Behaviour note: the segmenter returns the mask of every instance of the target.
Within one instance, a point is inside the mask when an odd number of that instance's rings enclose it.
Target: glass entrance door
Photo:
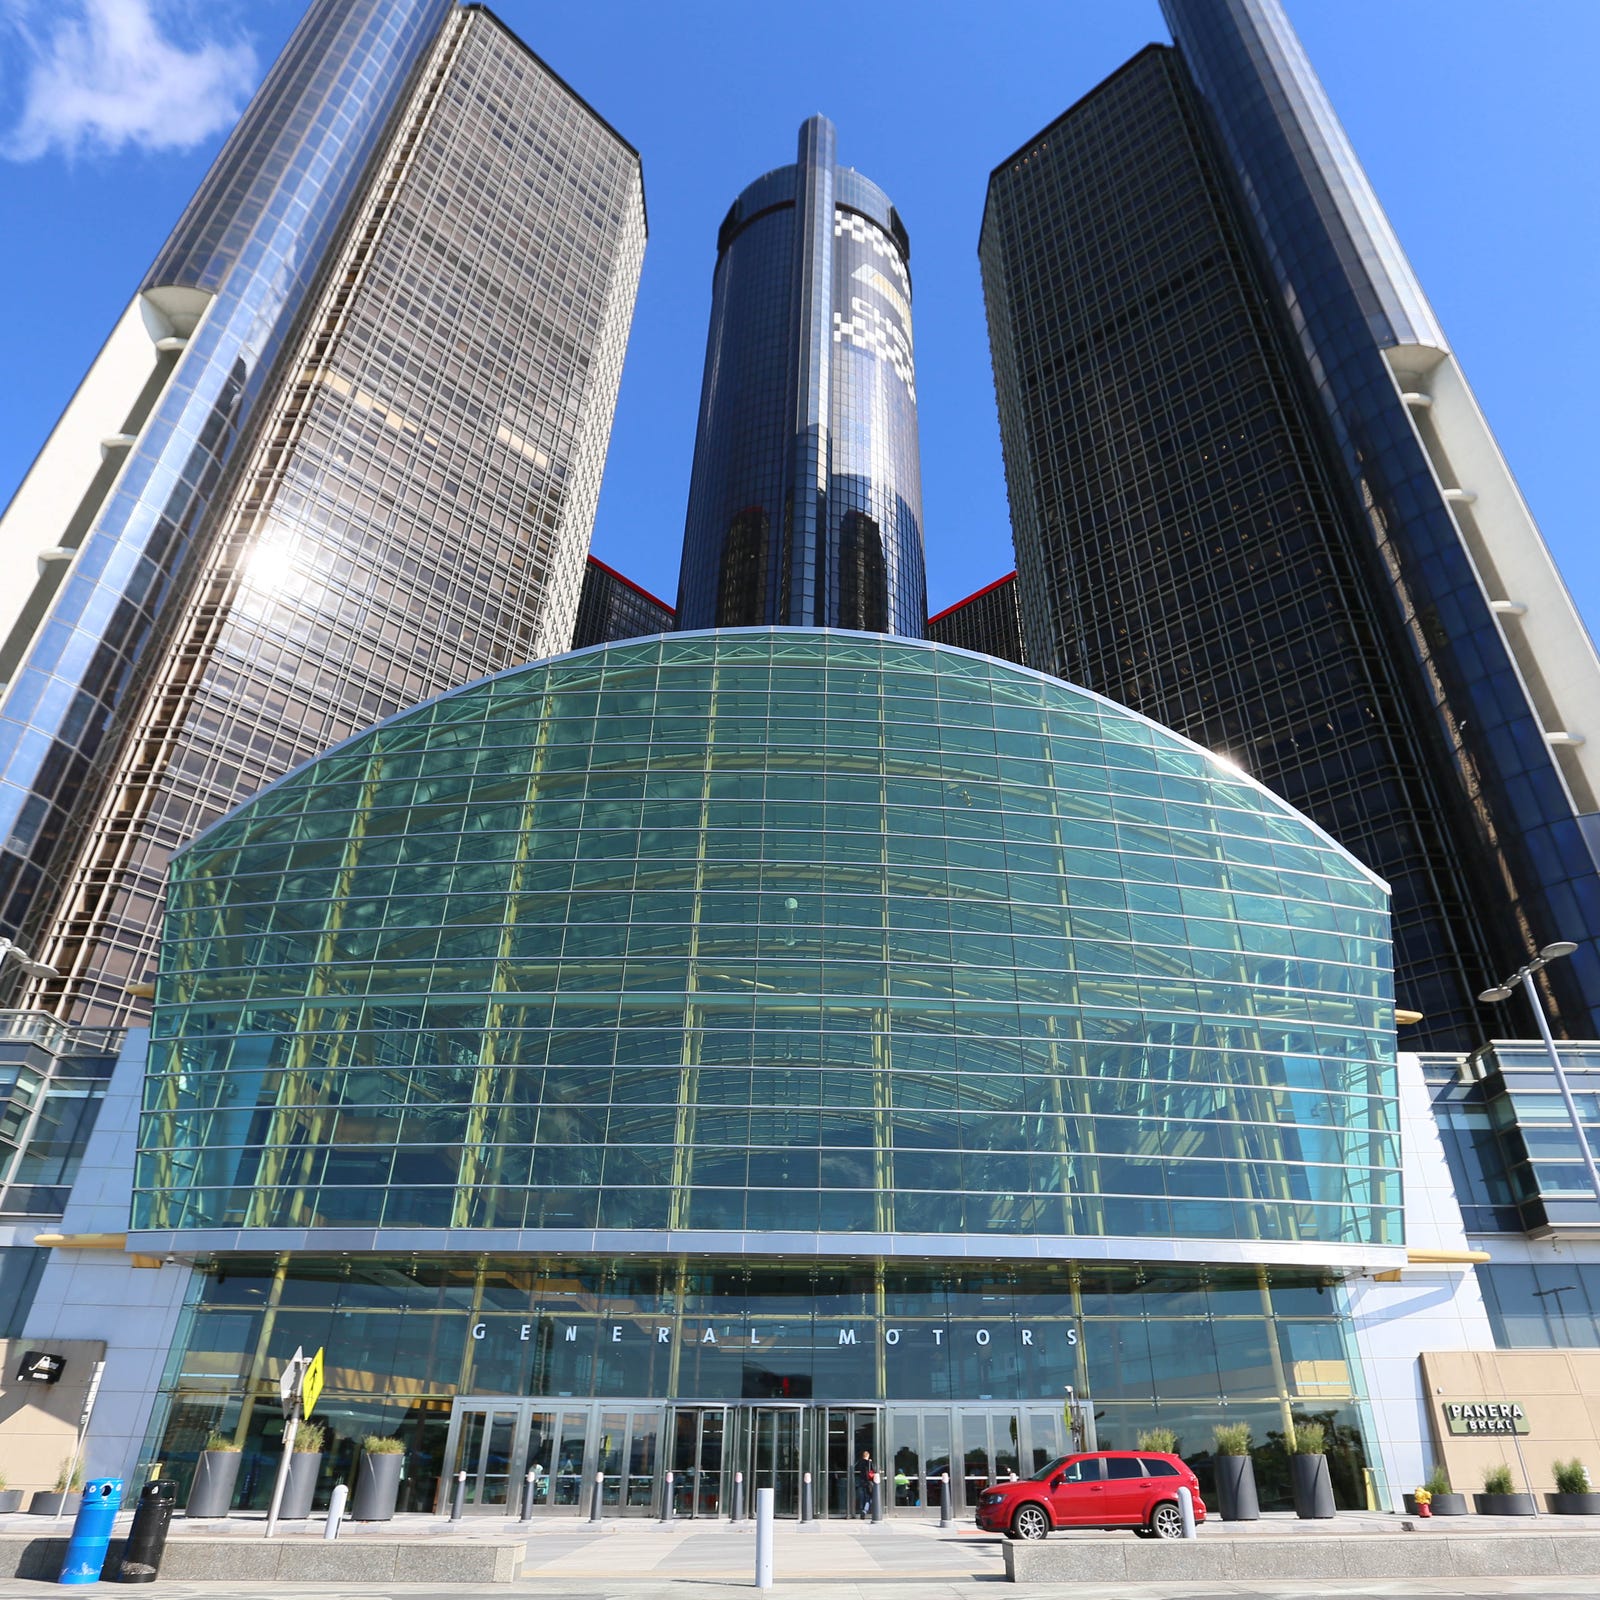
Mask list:
[[[967,1508],[975,1507],[979,1496],[989,1483],[1020,1477],[1020,1420],[1017,1410],[991,1411],[964,1409],[961,1415],[963,1504]]]
[[[774,1515],[781,1517],[796,1517],[799,1513],[804,1413],[800,1407],[762,1407],[753,1408],[750,1414],[750,1433],[751,1445],[747,1475],[747,1511],[754,1513],[756,1490],[766,1487],[774,1488]]]
[[[727,1410],[722,1407],[678,1407],[673,1413],[670,1451],[675,1515],[682,1517],[716,1517],[722,1508],[724,1493],[723,1476]]]
[[[868,1453],[874,1468],[882,1470],[882,1458],[879,1437],[879,1411],[874,1407],[829,1407],[825,1409],[822,1445],[822,1472],[824,1493],[818,1512],[832,1517],[853,1518],[863,1516],[863,1498],[859,1486],[860,1463],[864,1452]],[[891,1503],[892,1495],[886,1482],[883,1502],[886,1508]]]
[[[661,1407],[645,1409],[602,1409],[593,1464],[585,1476],[591,1484],[595,1474],[602,1474],[602,1514],[649,1515],[655,1506],[658,1449],[662,1420]]]
[[[447,1496],[453,1494],[456,1474],[463,1471],[467,1474],[464,1506],[468,1512],[506,1512],[513,1481],[520,1481],[526,1434],[519,1426],[522,1408],[514,1404],[473,1410],[463,1418],[453,1465],[446,1489]]]
[[[951,1471],[951,1416],[948,1408],[922,1410],[894,1406],[889,1414],[885,1510],[904,1511],[938,1507],[940,1476]],[[959,1503],[960,1489],[952,1476],[952,1507]]]

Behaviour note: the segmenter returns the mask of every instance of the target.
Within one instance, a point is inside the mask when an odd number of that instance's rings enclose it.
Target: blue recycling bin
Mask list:
[[[115,1518],[120,1508],[124,1486],[122,1480],[114,1478],[98,1478],[87,1481],[69,1541],[58,1581],[63,1584],[89,1584],[99,1582],[106,1560]]]

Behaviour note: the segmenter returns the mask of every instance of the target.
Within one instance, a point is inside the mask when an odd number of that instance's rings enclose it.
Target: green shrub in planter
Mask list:
[[[1485,1469],[1484,1475],[1484,1493],[1492,1495],[1510,1495],[1516,1493],[1509,1465],[1502,1464]]]
[[[397,1455],[404,1454],[405,1448],[404,1442],[395,1437],[374,1435],[363,1438],[363,1448],[366,1453],[373,1455]]]
[[[1584,1494],[1590,1491],[1589,1475],[1581,1460],[1574,1458],[1569,1461],[1556,1461],[1551,1465],[1557,1492],[1564,1494]]]
[[[1326,1433],[1323,1425],[1318,1422],[1297,1422],[1294,1427],[1294,1446],[1293,1453],[1297,1455],[1324,1455],[1326,1450]]]
[[[1251,1432],[1248,1423],[1233,1423],[1217,1424],[1214,1429],[1214,1450],[1218,1456],[1243,1456],[1249,1454],[1251,1446]]]
[[[241,1450],[241,1445],[233,1436],[225,1434],[214,1429],[208,1435],[203,1449],[207,1452],[218,1452],[233,1453]]]
[[[326,1436],[324,1425],[316,1423],[304,1423],[297,1430],[294,1446],[294,1454],[319,1454],[324,1451]]]
[[[1424,1486],[1434,1498],[1451,1493],[1451,1486],[1448,1474],[1442,1466],[1435,1466],[1430,1473],[1425,1481]]]
[[[1136,1445],[1137,1450],[1169,1454],[1176,1454],[1178,1450],[1178,1437],[1173,1430],[1163,1427],[1156,1427],[1137,1434]]]
[[[1259,1501],[1250,1449],[1251,1441],[1248,1423],[1218,1423],[1214,1428],[1214,1472],[1219,1511],[1225,1521],[1251,1521],[1259,1519]]]
[[[82,1465],[74,1463],[70,1457],[62,1459],[54,1486],[54,1493],[80,1493],[84,1486],[84,1471]]]
[[[1293,1451],[1290,1462],[1292,1491],[1297,1516],[1303,1519],[1328,1519],[1335,1515],[1330,1473],[1326,1458],[1327,1434],[1323,1424],[1315,1421],[1296,1421],[1293,1428]]]

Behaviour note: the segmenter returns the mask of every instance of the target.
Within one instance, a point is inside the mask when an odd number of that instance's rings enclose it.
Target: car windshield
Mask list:
[[[1072,1454],[1055,1459],[1038,1471],[1031,1475],[1027,1481],[1041,1482],[1045,1481],[1065,1466],[1067,1462],[1076,1458]]]

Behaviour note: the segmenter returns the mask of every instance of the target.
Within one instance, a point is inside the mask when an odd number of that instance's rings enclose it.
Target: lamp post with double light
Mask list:
[[[1557,940],[1541,948],[1536,956],[1501,983],[1482,992],[1478,997],[1481,1002],[1498,1004],[1510,998],[1519,980],[1524,988],[1547,1052],[1556,1084],[1565,1105],[1595,1198],[1600,1201],[1600,1172],[1586,1134],[1540,999],[1533,981],[1534,974],[1555,960],[1571,955],[1578,948],[1574,942]]]

